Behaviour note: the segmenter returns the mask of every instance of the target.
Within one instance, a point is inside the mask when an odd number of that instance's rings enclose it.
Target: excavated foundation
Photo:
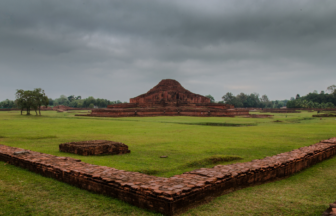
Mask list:
[[[322,141],[316,144],[262,159],[244,163],[239,163],[228,165],[218,165],[212,168],[203,168],[168,178],[152,176],[135,172],[129,172],[109,167],[89,164],[67,157],[59,157],[47,154],[16,148],[0,145],[0,160],[27,169],[45,176],[57,179],[62,181],[90,191],[107,195],[112,196],[139,207],[155,211],[167,215],[172,215],[215,197],[238,189],[271,181],[287,177],[317,163],[332,157],[336,154],[336,138]]]
[[[72,142],[61,144],[59,146],[59,150],[62,152],[67,152],[86,156],[89,155],[104,155],[109,154],[113,155],[118,154],[123,154],[130,153],[130,150],[128,150],[128,146],[122,143],[105,140],[91,140],[93,141]]]

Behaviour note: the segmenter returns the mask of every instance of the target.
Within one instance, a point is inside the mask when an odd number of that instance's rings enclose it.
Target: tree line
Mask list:
[[[227,92],[222,98],[221,104],[222,103],[229,104],[233,105],[238,108],[251,108],[249,107],[258,108],[279,108],[287,105],[288,100],[280,100],[270,101],[267,95],[263,95],[261,96],[257,93],[253,93],[249,94],[241,93],[235,96],[231,92]]]
[[[238,108],[250,107],[259,108],[280,108],[286,106],[289,108],[335,108],[336,104],[336,85],[332,85],[327,88],[327,93],[322,90],[319,94],[316,90],[301,97],[298,93],[295,97],[291,97],[290,100],[277,100],[271,101],[266,94],[261,96],[257,93],[253,93],[249,94],[241,93],[237,95],[233,95],[231,92],[227,92],[218,103],[231,104]],[[37,109],[40,113],[41,106],[52,106],[63,105],[76,108],[92,108],[96,107],[101,108],[105,108],[109,105],[122,103],[120,100],[112,101],[105,99],[90,97],[84,99],[80,96],[76,96],[72,95],[68,96],[62,95],[58,98],[54,99],[46,97],[44,90],[37,88],[32,91],[28,90],[26,91],[21,89],[16,91],[16,100],[14,101],[7,99],[0,102],[0,108],[21,108],[21,115],[23,109],[27,109],[27,114],[29,115],[31,109],[34,109],[37,115]],[[214,97],[209,94],[209,95],[204,96],[209,98],[211,103],[216,103]]]
[[[295,98],[293,96],[291,99],[287,104],[288,109],[289,108],[335,108],[336,104],[336,85],[332,85],[327,88],[328,93],[323,92],[325,91],[321,91],[319,94],[316,90],[304,96],[300,97],[298,93]]]
[[[271,101],[266,94],[261,96],[257,93],[253,93],[249,94],[241,93],[237,95],[233,95],[231,92],[227,92],[222,98],[222,101],[218,101],[218,103],[222,103],[229,104],[233,105],[238,108],[251,108],[249,107],[258,108],[279,108],[283,107],[294,108],[335,108],[336,104],[336,85],[332,85],[327,88],[328,93],[323,92],[322,90],[319,94],[316,90],[302,97],[298,93],[295,98],[291,96],[290,100],[284,99],[286,100],[277,100]],[[209,98],[211,103],[215,103],[214,97],[210,95],[204,96]]]
[[[31,110],[35,110],[37,116],[37,111],[39,111],[39,115],[41,115],[40,111],[42,106],[48,107],[49,106],[51,107],[61,105],[77,108],[92,108],[96,107],[101,108],[105,108],[109,105],[122,103],[120,100],[112,101],[105,99],[95,98],[91,96],[84,99],[80,96],[76,96],[72,95],[68,96],[62,95],[58,98],[54,99],[46,97],[45,91],[40,88],[37,88],[33,90],[24,90],[20,89],[16,91],[15,95],[16,99],[15,101],[7,99],[0,102],[0,108],[3,109],[19,108],[21,111],[21,116],[23,111],[23,110],[27,110],[27,115],[30,115]]]
[[[68,96],[62,95],[60,97],[53,100],[54,99],[49,98],[49,106],[54,106],[63,105],[75,108],[92,108],[96,107],[101,108],[105,108],[108,106],[107,105],[123,103],[120,100],[112,101],[105,99],[97,98],[96,100],[95,98],[91,96],[87,98],[83,99],[82,98],[81,96],[76,96],[72,95]]]

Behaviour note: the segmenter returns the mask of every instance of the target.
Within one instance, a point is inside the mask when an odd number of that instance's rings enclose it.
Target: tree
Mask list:
[[[23,109],[26,107],[26,99],[24,94],[25,92],[24,90],[20,89],[19,91],[18,89],[15,95],[16,97],[16,101],[15,101],[17,105],[20,108],[21,112],[21,116],[22,114]],[[28,114],[28,109],[27,111],[27,116]]]
[[[52,98],[48,98],[49,102],[49,106],[53,106],[54,104],[54,100]]]
[[[328,90],[331,94],[335,94],[336,90],[336,85],[332,85],[328,87],[327,88],[327,92]]]
[[[215,100],[213,96],[209,94],[209,95],[204,96],[210,99],[210,103],[215,103]]]
[[[222,98],[225,104],[235,105],[233,106],[237,107],[242,107],[243,104],[230,92],[227,92]]]
[[[297,94],[296,97],[296,99],[299,99],[300,98],[300,94]]]
[[[328,108],[334,108],[335,106],[333,103],[329,102],[326,104],[327,109]]]
[[[45,94],[44,90],[41,89],[41,88],[38,88],[34,89],[33,93],[34,95],[35,103],[34,103],[39,110],[39,115],[41,115],[41,114],[40,110],[42,105],[43,105],[47,108],[49,104],[49,99]]]
[[[49,103],[49,99],[41,88],[37,88],[33,90],[34,91],[18,89],[15,95],[16,96],[16,100],[15,102],[17,105],[21,110],[21,114],[22,116],[22,112],[25,108],[27,111],[27,115],[30,115],[30,111],[32,107],[35,111],[37,116],[37,109],[39,109],[39,113],[41,116],[40,109],[40,108],[43,104],[47,107]]]
[[[75,100],[75,96],[74,95],[70,95],[68,98],[69,101],[71,102]]]
[[[89,106],[89,108],[94,108],[94,104],[92,102]]]
[[[0,102],[0,108],[6,108],[8,109],[16,107],[16,105],[14,101],[7,99],[5,100]]]

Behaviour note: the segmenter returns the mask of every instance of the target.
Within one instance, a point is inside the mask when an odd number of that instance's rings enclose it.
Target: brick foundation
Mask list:
[[[304,147],[262,159],[244,163],[239,163],[228,165],[219,165],[212,168],[203,168],[168,178],[152,176],[135,172],[129,172],[109,167],[89,164],[71,158],[63,157],[57,157],[52,155],[16,148],[0,145],[0,160],[32,171],[48,177],[54,178],[59,180],[93,192],[99,193],[115,197],[138,207],[160,212],[166,215],[172,215],[217,196],[239,189],[246,187],[280,179],[289,176],[315,164],[336,155],[336,137],[310,146]]]
[[[138,117],[159,116],[186,116],[209,117],[233,117],[237,115],[249,115],[249,110],[241,110],[229,109],[225,110],[221,109],[212,109],[190,108],[168,107],[166,108],[139,108],[117,109],[98,109],[92,110],[92,113],[88,114],[78,114],[75,116],[80,116],[103,117]]]
[[[91,140],[93,141],[72,142],[61,144],[59,146],[59,150],[62,152],[67,152],[86,156],[89,155],[102,155],[109,154],[113,155],[118,154],[123,154],[130,153],[130,150],[128,150],[128,146],[122,143],[104,140]]]

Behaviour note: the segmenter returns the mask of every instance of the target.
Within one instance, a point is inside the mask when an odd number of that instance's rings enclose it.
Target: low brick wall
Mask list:
[[[111,154],[109,155],[123,154],[130,153],[130,150],[128,150],[128,146],[122,143],[105,140],[94,140],[90,141],[74,142],[64,143],[59,145],[59,149],[61,152],[65,152],[77,154],[86,156],[91,155],[100,155]]]
[[[118,109],[109,109],[111,108],[103,109],[98,109],[92,110],[92,113],[87,115],[79,114],[75,116],[81,116],[104,117],[137,117],[158,116],[190,116],[207,117],[211,116],[224,117],[233,117],[237,115],[249,115],[249,110],[234,110],[236,109],[228,110],[215,109],[185,108],[173,108],[140,108]]]
[[[329,113],[331,114],[322,114],[312,115],[312,117],[336,117],[336,114]]]
[[[107,195],[123,200],[138,207],[160,212],[166,215],[172,215],[217,196],[239,189],[246,187],[280,179],[289,176],[315,164],[336,155],[336,137],[310,146],[304,147],[262,159],[244,163],[239,163],[228,165],[219,165],[212,168],[203,168],[168,178],[151,176],[135,172],[129,172],[108,167],[88,164],[71,158],[61,157],[30,151],[26,152],[22,149],[0,145],[0,160],[32,171],[48,177],[54,178],[90,191]]]

